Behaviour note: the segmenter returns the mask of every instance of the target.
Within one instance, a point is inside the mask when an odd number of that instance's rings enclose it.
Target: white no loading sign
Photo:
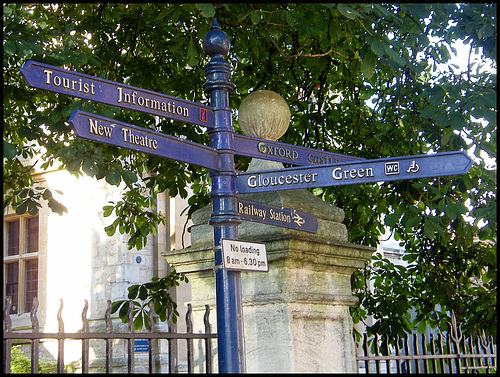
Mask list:
[[[249,271],[268,271],[268,265],[266,247],[264,243],[252,243],[226,239],[222,239],[222,247],[224,268],[228,270]]]

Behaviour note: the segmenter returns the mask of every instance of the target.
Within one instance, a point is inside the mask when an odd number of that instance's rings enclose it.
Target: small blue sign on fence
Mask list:
[[[134,353],[140,353],[149,352],[149,341],[146,339],[135,339],[134,342]]]

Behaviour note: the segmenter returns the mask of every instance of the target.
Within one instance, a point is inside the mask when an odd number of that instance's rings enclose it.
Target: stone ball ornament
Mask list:
[[[239,108],[238,115],[239,126],[245,135],[275,141],[285,134],[288,128],[290,121],[290,110],[288,105],[284,99],[278,93],[267,90],[258,90],[248,95],[242,102]]]

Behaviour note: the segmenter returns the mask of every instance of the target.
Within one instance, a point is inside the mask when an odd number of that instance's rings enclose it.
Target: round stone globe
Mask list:
[[[239,126],[245,135],[255,137],[276,141],[285,133],[288,128],[290,120],[290,111],[287,103],[280,95],[272,91],[266,90],[258,90],[248,95],[242,102],[239,108],[238,114]]]

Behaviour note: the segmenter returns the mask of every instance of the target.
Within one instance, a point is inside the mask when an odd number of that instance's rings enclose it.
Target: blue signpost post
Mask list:
[[[207,127],[210,138],[209,147],[150,130],[81,111],[75,111],[69,120],[78,137],[196,165],[209,169],[212,182],[211,196],[213,207],[210,223],[214,229],[214,239],[219,373],[242,373],[246,371],[245,360],[240,272],[224,268],[222,240],[238,240],[238,225],[244,219],[315,233],[318,226],[316,216],[298,211],[239,199],[238,194],[365,183],[465,174],[472,167],[472,160],[463,152],[456,152],[369,160],[262,139],[235,134],[232,124],[232,110],[229,104],[229,94],[236,87],[231,81],[231,68],[224,58],[229,52],[230,40],[215,21],[203,41],[204,51],[211,59],[205,68],[206,82],[203,89],[210,95],[210,107],[166,95],[28,60],[21,70],[24,80],[31,87],[199,125]],[[234,154],[281,162],[302,167],[257,172],[235,173]]]
[[[219,368],[219,373],[241,373],[246,371],[245,362],[240,272],[223,269],[222,239],[238,240],[238,225],[241,221],[237,211],[237,198],[234,182],[236,174],[234,164],[234,129],[232,125],[232,110],[229,105],[229,93],[233,91],[235,86],[230,80],[231,76],[231,67],[223,58],[228,54],[230,46],[229,38],[220,28],[216,20],[202,42],[205,53],[212,58],[205,68],[205,74],[207,81],[204,85],[204,89],[210,96],[210,102],[215,114],[215,128],[209,131],[210,139],[210,145],[219,152],[219,170],[210,172],[212,183],[211,197],[213,208],[210,224],[214,227],[214,244],[217,317]]]

